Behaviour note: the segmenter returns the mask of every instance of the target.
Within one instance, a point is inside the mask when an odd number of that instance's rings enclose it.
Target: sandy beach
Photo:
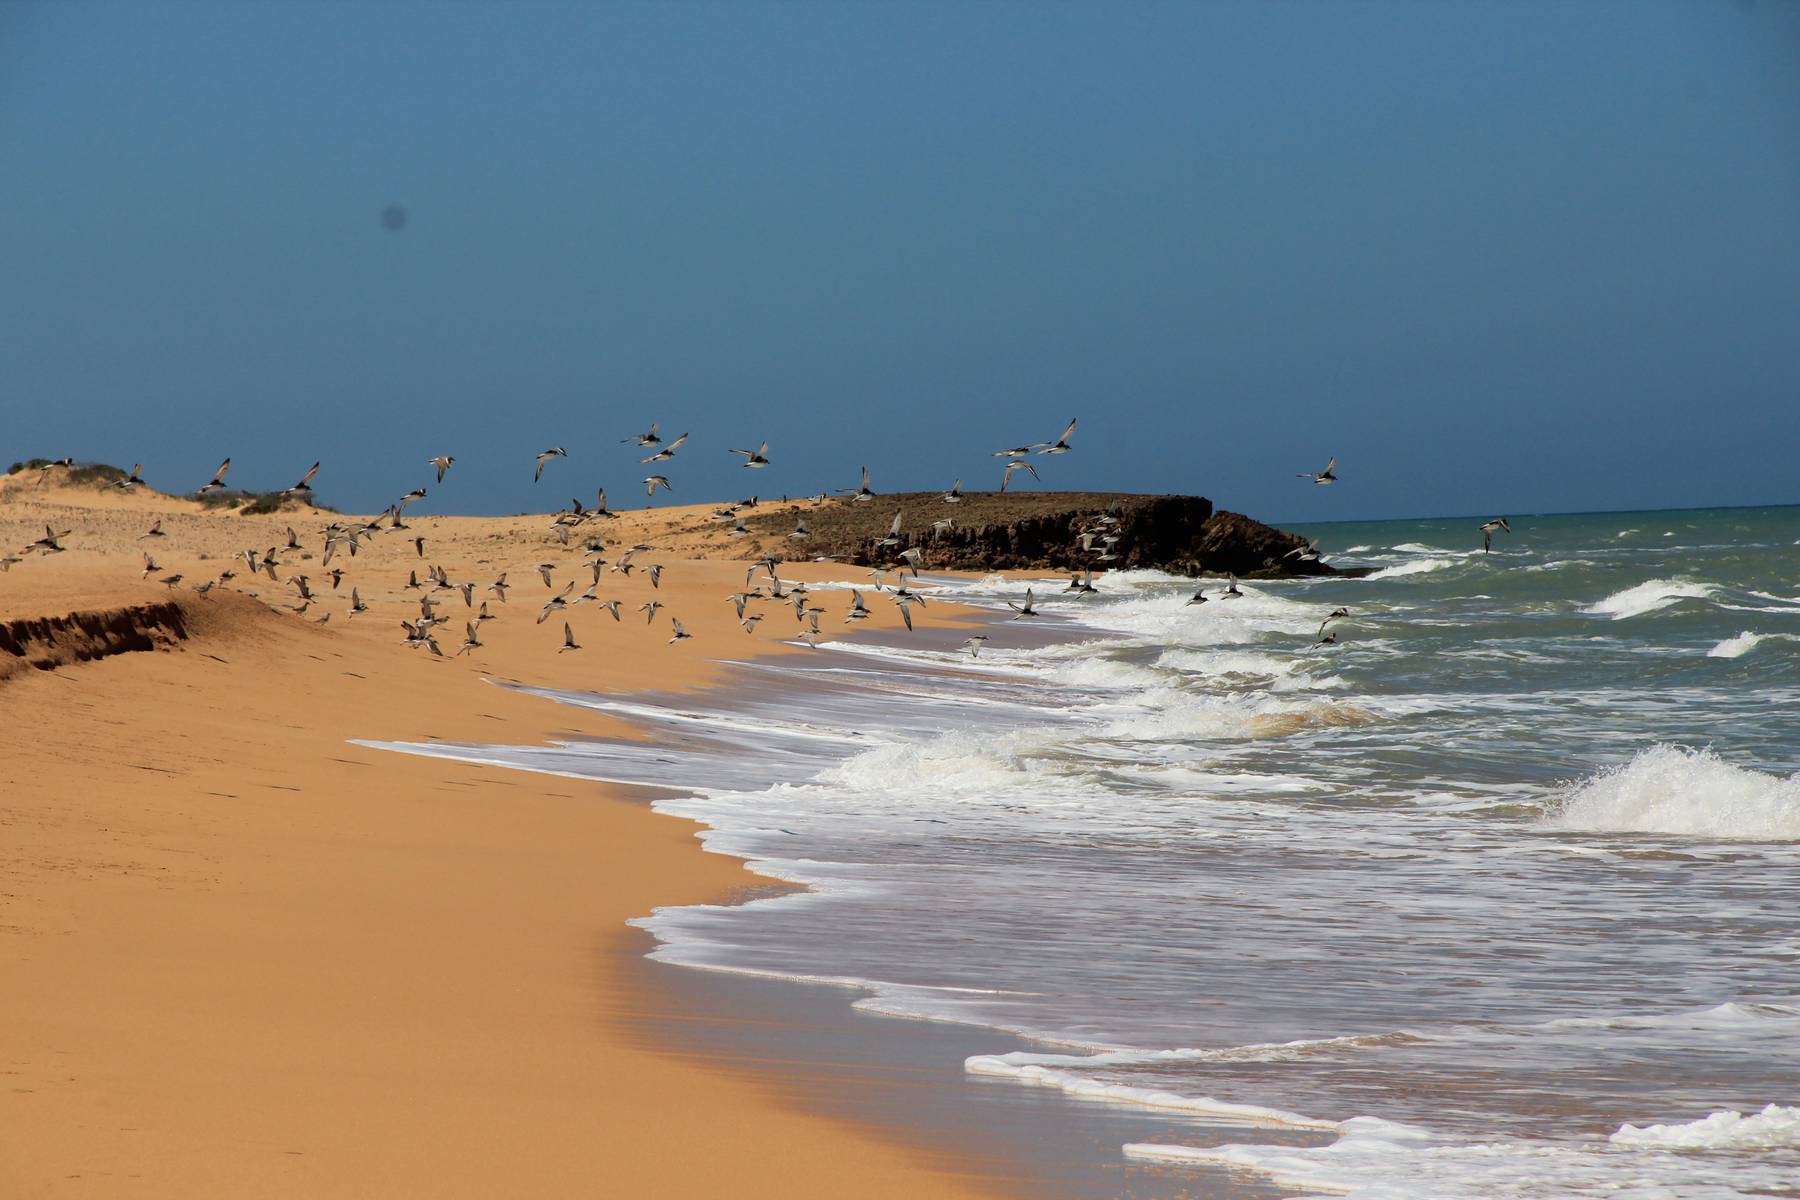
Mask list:
[[[491,679],[600,690],[705,687],[711,656],[791,652],[794,615],[779,606],[748,636],[723,597],[743,587],[745,563],[698,556],[744,550],[707,529],[703,508],[628,515],[604,529],[609,544],[657,543],[662,583],[607,573],[600,594],[624,601],[621,623],[592,604],[535,620],[547,596],[535,564],[554,562],[556,584],[589,578],[578,547],[551,538],[547,518],[409,518],[350,559],[334,589],[320,561],[322,512],[242,516],[159,495],[56,488],[27,472],[0,484],[0,544],[10,551],[55,527],[67,552],[27,557],[0,576],[0,628],[85,613],[83,634],[65,630],[48,662],[0,661],[0,826],[0,1192],[10,1196],[793,1195],[933,1196],[992,1195],[1001,1186],[964,1164],[884,1141],[866,1127],[801,1111],[780,1099],[781,1083],[643,1045],[645,992],[628,981],[643,938],[624,923],[656,906],[725,900],[769,883],[698,847],[693,827],[589,783],[387,753],[350,744],[350,738],[537,741],[626,733],[616,722],[491,685]],[[505,570],[513,589],[481,631],[482,648],[458,659],[407,649],[398,623],[420,608],[406,577],[432,564],[484,586]],[[290,525],[307,550],[282,556],[282,579],[304,572],[321,598],[299,614],[296,588],[248,576],[238,552],[285,543]],[[177,605],[179,633],[154,633],[157,649],[77,660],[156,605]],[[444,653],[453,655],[467,614],[460,592],[441,591]],[[846,593],[817,593],[827,629],[842,629]],[[239,577],[201,598],[191,586],[235,565]],[[667,606],[653,633],[634,610],[652,596]],[[565,614],[585,649],[558,654]],[[894,606],[880,603],[870,625],[898,625]],[[668,645],[669,613],[695,636]],[[352,586],[370,610],[349,618]]]

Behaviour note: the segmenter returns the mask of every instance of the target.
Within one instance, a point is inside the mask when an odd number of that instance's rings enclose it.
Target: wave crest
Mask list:
[[[1636,754],[1628,763],[1608,769],[1571,788],[1542,823],[1545,828],[1574,831],[1656,833],[1734,841],[1800,841],[1800,776],[1786,778],[1731,765],[1709,750],[1695,750],[1660,744]]]
[[[1582,610],[1586,613],[1609,616],[1615,620],[1644,615],[1666,608],[1685,599],[1707,599],[1719,592],[1718,585],[1697,581],[1678,579],[1653,579],[1613,593]]]
[[[1800,1148],[1800,1107],[1784,1107],[1771,1103],[1759,1112],[1747,1116],[1735,1110],[1717,1111],[1705,1118],[1684,1124],[1638,1126],[1626,1124],[1608,1138],[1612,1144],[1645,1148],[1723,1150]]]

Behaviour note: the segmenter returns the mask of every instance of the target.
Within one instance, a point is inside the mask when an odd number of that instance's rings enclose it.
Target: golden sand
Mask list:
[[[584,526],[566,549],[550,536],[547,520],[413,517],[350,560],[333,589],[319,560],[321,512],[238,517],[167,496],[60,489],[28,472],[0,483],[0,553],[66,527],[65,554],[29,556],[0,576],[0,622],[85,612],[98,621],[134,606],[176,602],[187,636],[157,650],[0,674],[0,1193],[4,1196],[954,1196],[990,1194],[990,1182],[884,1141],[872,1131],[788,1107],[777,1083],[655,1054],[630,1033],[642,999],[622,983],[621,956],[638,950],[624,921],[657,905],[726,900],[757,881],[737,861],[700,851],[692,827],[583,782],[387,753],[350,744],[349,738],[525,742],[626,732],[613,720],[489,685],[490,678],[599,690],[706,685],[711,656],[782,651],[798,627],[790,609],[769,603],[762,627],[746,635],[724,596],[743,587],[745,563],[675,557],[738,551],[692,507]],[[484,585],[505,570],[514,589],[481,631],[482,648],[457,659],[406,648],[399,622],[419,612],[406,575],[431,563]],[[598,591],[623,602],[624,622],[589,604],[536,623],[547,596],[535,564],[587,586],[579,540],[597,531],[611,543],[658,542],[663,582],[606,573]],[[283,554],[282,579],[304,572],[322,597],[301,614],[293,586],[249,577],[237,552],[284,543],[291,524],[312,557]],[[453,655],[467,615],[460,593],[440,592],[442,649]],[[841,631],[846,594],[821,593],[827,631]],[[190,588],[230,566],[239,578],[202,599]],[[634,609],[653,597],[667,606],[652,629]],[[585,649],[558,654],[565,614]],[[875,626],[897,625],[897,611],[871,598]],[[695,637],[668,645],[669,613]],[[353,585],[372,611],[350,619]],[[148,550],[162,569],[146,579],[139,555]],[[166,537],[140,537],[159,518]]]

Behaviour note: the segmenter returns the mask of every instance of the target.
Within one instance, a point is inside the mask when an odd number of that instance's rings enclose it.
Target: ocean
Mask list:
[[[731,667],[730,685],[692,696],[543,695],[633,717],[650,740],[527,747],[401,746],[395,748],[668,788],[657,808],[709,823],[706,845],[809,888],[736,905],[664,909],[643,921],[666,962],[841,986],[864,1009],[1022,1035],[1033,1048],[969,1056],[967,1075],[1061,1092],[1084,1103],[1154,1109],[1175,1121],[1161,1141],[1119,1144],[1121,1159],[1266,1181],[1287,1194],[1407,1200],[1579,1197],[1718,1199],[1800,1193],[1800,508],[1519,516],[1484,554],[1475,518],[1305,526],[1331,564],[1376,568],[1368,577],[1244,582],[1240,598],[1220,598],[1220,583],[1139,571],[1101,576],[1094,596],[1064,594],[1065,577],[1034,583],[1042,618],[1007,620],[1026,583],[925,577],[925,590],[990,612],[981,629],[873,635]],[[1315,646],[1324,617],[1342,606],[1335,645]],[[960,643],[977,630],[990,638],[976,659]]]

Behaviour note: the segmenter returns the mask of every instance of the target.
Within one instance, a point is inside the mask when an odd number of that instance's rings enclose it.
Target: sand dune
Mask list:
[[[0,549],[67,527],[66,553],[29,556],[0,576],[0,622],[175,604],[183,627],[150,652],[63,660],[1,678],[0,879],[0,1193],[9,1196],[965,1195],[991,1185],[850,1125],[798,1112],[776,1098],[781,1086],[649,1052],[628,1032],[638,998],[618,982],[620,956],[637,952],[623,921],[656,905],[723,899],[756,882],[735,861],[699,852],[690,827],[588,784],[390,754],[348,744],[350,737],[526,741],[623,732],[613,721],[491,686],[497,678],[585,688],[704,687],[710,656],[783,651],[798,624],[776,605],[748,636],[723,597],[743,586],[744,563],[677,557],[733,549],[708,543],[704,507],[625,516],[607,527],[608,542],[661,541],[662,585],[606,574],[599,593],[624,601],[623,623],[586,604],[568,615],[585,650],[559,655],[561,613],[539,626],[541,561],[586,586],[580,551],[551,540],[547,518],[415,517],[324,578],[316,511],[245,517],[150,493],[92,493],[13,478],[0,493]],[[482,631],[483,648],[458,659],[405,648],[398,621],[419,611],[406,574],[431,562],[484,585],[504,570],[515,589]],[[190,587],[232,565],[239,550],[283,544],[291,524],[308,550],[283,557],[282,579],[304,572],[323,597],[300,615],[294,587],[245,574],[202,599]],[[446,652],[461,642],[462,595],[442,591]],[[183,583],[162,587],[140,569],[145,548]],[[827,630],[842,630],[843,593],[822,593]],[[653,597],[667,605],[653,631],[633,609]],[[669,612],[696,636],[669,646]],[[876,625],[898,623],[892,605],[874,602]],[[349,617],[352,586],[372,611]],[[166,538],[139,537],[159,518]]]

